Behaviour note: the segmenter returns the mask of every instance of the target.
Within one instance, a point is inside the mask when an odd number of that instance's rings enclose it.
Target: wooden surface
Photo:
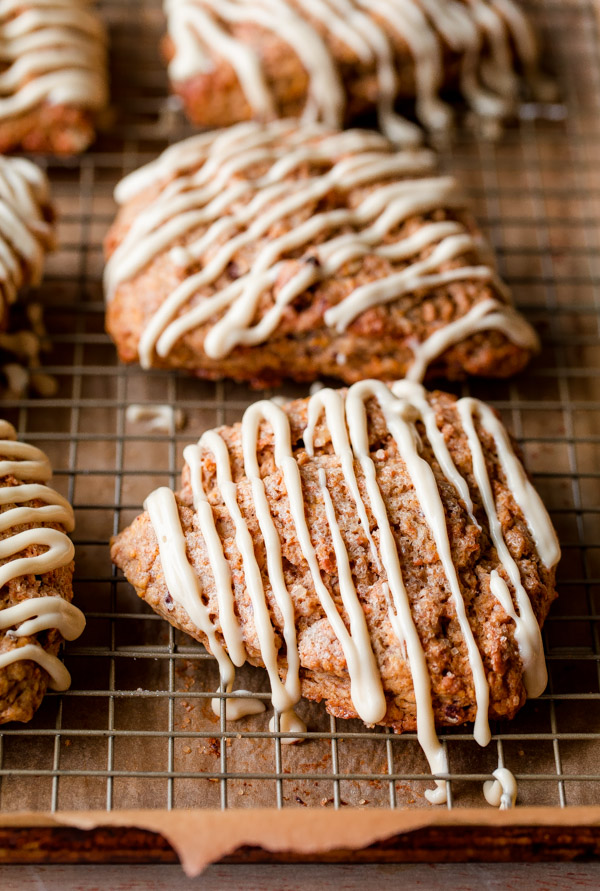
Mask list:
[[[193,888],[208,891],[243,888],[247,891],[312,891],[316,888],[355,891],[381,887],[415,889],[427,891],[526,891],[530,889],[584,891],[600,888],[600,864],[542,864],[532,865],[490,864],[439,865],[301,865],[215,865],[197,879],[186,879],[179,867],[162,865],[112,866],[0,866],[0,888],[4,891],[114,891],[170,891]]]

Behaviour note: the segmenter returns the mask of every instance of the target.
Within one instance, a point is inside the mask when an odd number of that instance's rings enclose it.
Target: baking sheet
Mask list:
[[[228,725],[211,713],[210,699],[218,685],[217,665],[199,646],[155,617],[111,567],[107,540],[139,512],[144,497],[156,486],[177,483],[183,446],[214,425],[236,421],[256,394],[229,382],[210,384],[175,375],[119,366],[103,327],[101,242],[115,211],[111,190],[121,175],[149,159],[187,131],[167,97],[165,74],[157,50],[163,21],[157,0],[105,0],[99,5],[111,29],[115,107],[111,123],[92,152],[79,159],[48,163],[60,216],[60,248],[52,258],[40,293],[54,345],[44,369],[60,382],[56,399],[5,402],[5,412],[24,438],[46,450],[54,464],[56,487],[73,501],[76,514],[76,602],[87,612],[88,626],[82,638],[67,647],[66,662],[74,680],[69,693],[48,696],[30,726],[7,725],[1,730],[0,805],[3,813],[108,810],[118,815],[126,809],[247,808],[319,809],[375,809],[387,816],[392,809],[432,809],[422,794],[432,783],[415,736],[367,730],[361,722],[331,719],[320,706],[304,702],[298,709],[308,726],[308,739],[300,746],[284,746],[268,729],[269,712]],[[528,6],[545,35],[548,53],[557,69],[564,102],[544,108],[524,107],[521,121],[495,146],[465,135],[443,157],[443,166],[461,176],[497,252],[502,274],[511,283],[517,303],[540,330],[545,349],[524,374],[509,382],[479,382],[453,389],[491,401],[521,442],[529,466],[559,530],[564,554],[559,571],[560,594],[545,630],[550,676],[549,690],[509,724],[494,724],[492,743],[480,750],[467,727],[441,734],[449,756],[449,808],[483,806],[482,784],[501,761],[518,777],[519,805],[562,807],[600,803],[600,544],[600,474],[597,457],[600,428],[600,261],[600,69],[597,24],[592,0],[533,0]],[[187,414],[186,428],[170,435],[148,433],[145,423],[129,424],[124,413],[129,403],[175,404]],[[269,698],[266,677],[260,670],[243,669],[237,685]],[[289,396],[305,395],[302,387],[286,386],[276,392]],[[266,826],[252,817],[239,825]]]

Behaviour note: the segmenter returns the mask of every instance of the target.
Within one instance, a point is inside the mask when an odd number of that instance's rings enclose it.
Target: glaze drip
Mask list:
[[[434,541],[470,667],[476,702],[475,739],[483,746],[491,739],[488,718],[489,690],[482,658],[470,625],[460,577],[454,564],[439,483],[429,463],[421,455],[423,431],[446,483],[451,485],[475,527],[475,503],[485,514],[499,562],[486,583],[515,627],[514,636],[523,664],[527,694],[540,695],[546,675],[539,628],[516,564],[505,543],[482,450],[481,435],[492,436],[499,463],[538,548],[539,561],[550,569],[560,557],[556,536],[541,501],[526,478],[506,432],[491,410],[480,401],[465,397],[456,403],[457,417],[463,427],[472,461],[474,482],[469,484],[454,462],[423,386],[409,381],[398,381],[391,389],[379,381],[363,381],[342,392],[321,388],[309,399],[303,450],[293,453],[289,415],[272,401],[260,401],[246,410],[241,426],[245,478],[250,482],[254,508],[267,559],[264,577],[258,567],[255,543],[240,508],[227,444],[218,431],[205,432],[198,445],[185,449],[197,521],[208,553],[218,599],[220,633],[237,666],[246,658],[242,629],[236,614],[231,574],[202,478],[203,455],[209,454],[216,465],[216,488],[210,496],[220,498],[234,524],[236,543],[243,562],[244,584],[250,594],[262,661],[269,672],[274,706],[286,723],[295,720],[291,710],[300,697],[300,667],[293,593],[286,584],[281,543],[257,458],[265,423],[273,433],[274,465],[281,473],[294,530],[316,596],[344,653],[355,711],[368,725],[383,721],[387,708],[380,670],[373,651],[365,613],[350,570],[349,553],[337,519],[326,466],[316,454],[316,435],[323,418],[344,482],[353,503],[375,568],[388,598],[388,616],[412,677],[417,711],[417,733],[434,775],[448,773],[446,755],[436,735],[430,675],[403,577],[403,567],[376,466],[369,448],[368,404],[376,399],[397,452],[407,471],[430,538]],[[147,504],[157,537],[167,586],[172,596],[208,637],[211,650],[218,659],[225,685],[232,682],[229,659],[205,613],[198,577],[187,552],[174,494],[163,488],[149,496]],[[306,516],[302,471],[314,473],[335,558],[339,599],[335,602],[326,583]],[[281,614],[287,666],[285,681],[279,675],[276,636],[268,604],[273,597]],[[445,782],[438,779],[437,788],[427,795],[432,802],[445,801]],[[159,501],[165,501],[169,510],[158,511]]]
[[[263,713],[266,709],[264,702],[256,697],[245,695],[247,696],[236,698],[227,698],[225,704],[225,719],[228,721],[236,721],[245,717]],[[211,708],[216,717],[220,717],[221,713],[221,699],[217,697],[211,698]],[[237,690],[236,693],[249,694],[249,691],[243,690]]]
[[[13,304],[20,288],[25,284],[38,285],[41,280],[45,252],[52,242],[52,225],[44,218],[44,210],[49,204],[49,190],[46,175],[39,167],[26,159],[0,156],[0,290],[6,303]]]
[[[186,418],[185,413],[179,409],[175,409],[169,404],[132,404],[127,406],[126,413],[126,420],[131,423],[144,423],[150,432],[161,432],[166,434],[180,430],[185,426]]]

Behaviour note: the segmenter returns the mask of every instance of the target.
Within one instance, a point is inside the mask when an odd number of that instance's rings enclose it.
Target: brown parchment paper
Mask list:
[[[600,825],[600,808],[570,808],[567,812],[548,808],[521,808],[513,811],[501,812],[490,809],[472,809],[461,811],[410,811],[396,812],[345,810],[333,814],[320,811],[279,811],[267,810],[210,812],[206,811],[164,812],[141,810],[108,814],[100,812],[66,812],[53,815],[21,814],[0,817],[0,828],[57,827],[65,826],[86,830],[102,827],[135,828],[149,830],[163,835],[175,850],[187,875],[191,877],[199,875],[205,867],[245,846],[256,846],[271,852],[290,852],[315,856],[334,850],[352,851],[386,840],[399,833],[407,833],[427,827],[462,826],[503,827],[537,826],[588,827]]]

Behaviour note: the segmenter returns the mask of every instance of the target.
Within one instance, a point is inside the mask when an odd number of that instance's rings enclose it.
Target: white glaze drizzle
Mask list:
[[[356,385],[362,402],[371,397],[376,398],[383,412],[388,428],[394,439],[400,455],[406,466],[431,535],[435,542],[440,560],[442,564],[461,631],[467,650],[474,684],[477,709],[474,732],[475,738],[480,745],[487,745],[490,735],[487,713],[488,713],[489,692],[481,656],[471,629],[461,588],[452,557],[444,507],[433,472],[429,464],[419,455],[417,442],[413,431],[414,407],[409,400],[397,400],[384,383],[371,381]]]
[[[0,629],[8,629],[17,624],[22,623],[12,634],[13,639],[28,636],[54,628],[58,629],[64,639],[73,640],[80,636],[86,624],[84,615],[77,607],[57,596],[45,596],[37,598],[31,598],[13,606],[0,610]],[[50,676],[50,688],[63,692],[70,686],[71,680],[69,672],[57,657],[47,652],[39,644],[30,644],[10,649],[0,654],[0,668],[20,660],[31,660],[37,662]]]
[[[20,661],[34,661],[47,672],[50,678],[49,685],[52,689],[59,691],[67,690],[71,683],[70,674],[62,662],[54,655],[45,651],[42,647],[36,644],[27,644],[21,647],[14,648],[0,654],[0,668],[4,668],[10,664]]]
[[[225,718],[229,721],[236,721],[248,716],[256,715],[264,712],[266,707],[263,701],[250,695],[238,698],[227,697],[225,703]],[[215,716],[220,717],[221,713],[221,698],[214,696],[211,700],[211,708]],[[240,689],[235,691],[237,693],[249,694],[250,691]]]
[[[80,636],[85,626],[85,618],[80,610],[71,603],[58,596],[43,596],[25,600],[13,606],[0,610],[0,628],[5,630],[19,623],[20,627],[13,632],[16,637],[29,636],[50,628],[57,628],[66,640],[73,640]]]
[[[0,512],[0,533],[10,533],[0,540],[0,588],[20,576],[50,572],[70,563],[75,552],[72,543],[64,532],[40,525],[44,523],[59,523],[69,532],[75,527],[72,506],[60,495],[49,487],[35,481],[12,486],[8,485],[0,486],[0,506],[16,505]],[[20,626],[9,635],[14,640],[57,627],[64,639],[73,640],[80,636],[85,626],[85,619],[80,609],[58,596],[31,597],[0,611],[0,630]],[[17,442],[14,426],[0,419],[0,477],[13,476],[18,479],[48,481],[52,475],[48,457],[40,450],[28,444]],[[66,690],[70,684],[70,675],[60,660],[35,642],[0,653],[0,668],[21,660],[36,661],[50,675],[50,686],[57,690]],[[42,553],[25,557],[16,556],[26,548],[47,547]],[[18,532],[12,531],[23,524],[34,527]],[[42,501],[42,506],[26,506],[30,501]]]
[[[419,292],[426,294],[457,281],[487,282],[493,294],[475,305],[468,313],[434,331],[426,341],[414,345],[415,358],[409,376],[421,380],[429,363],[449,347],[479,330],[498,330],[515,343],[533,350],[539,345],[534,330],[511,308],[510,297],[495,275],[482,240],[457,221],[425,222],[410,234],[389,243],[387,235],[410,218],[442,208],[461,208],[465,199],[453,177],[432,175],[433,158],[430,152],[410,150],[391,152],[389,142],[376,134],[353,130],[333,134],[315,125],[306,130],[280,120],[269,125],[243,124],[207,139],[195,137],[167,150],[159,159],[122,181],[116,192],[117,201],[126,201],[157,181],[156,194],[132,224],[108,262],[104,276],[108,300],[122,284],[136,277],[159,255],[171,248],[171,262],[185,270],[203,259],[201,270],[185,274],[151,317],[141,335],[138,350],[141,365],[151,367],[155,353],[166,358],[182,335],[214,319],[202,349],[212,360],[225,357],[238,345],[255,345],[267,341],[276,330],[289,304],[314,284],[335,278],[345,263],[371,255],[387,260],[394,266],[389,274],[354,290],[324,314],[324,324],[342,333],[362,312]],[[280,221],[300,212],[335,189],[345,191],[368,185],[369,190],[357,206],[316,213],[269,242],[258,252],[249,270],[224,287],[217,284],[238,251],[255,243]],[[272,305],[256,320],[260,299],[274,287],[288,256],[303,250],[316,262],[299,263],[298,271],[279,289]],[[308,162],[325,162],[326,169],[303,179],[286,179],[300,164]],[[249,171],[256,164],[266,165],[266,173],[253,179]],[[178,241],[197,229],[201,233],[182,248]],[[424,259],[415,259],[426,249],[430,252]],[[460,261],[465,254],[476,261]]]
[[[504,767],[498,767],[493,773],[494,780],[484,782],[484,796],[487,802],[493,807],[497,807],[501,810],[506,810],[515,806],[518,791],[516,779],[510,770]]]
[[[261,401],[249,407],[245,413],[242,444],[245,474],[250,481],[260,529],[265,543],[268,575],[272,591],[283,619],[283,633],[288,661],[286,683],[287,701],[274,702],[276,709],[282,712],[289,711],[301,696],[299,674],[300,664],[296,637],[295,618],[293,603],[285,582],[282,563],[281,544],[271,513],[264,483],[261,477],[257,456],[259,425],[264,420],[270,422],[273,428],[275,439],[276,461],[280,460],[281,453],[291,452],[289,429],[286,425],[286,417],[281,408],[267,401]]]
[[[12,475],[21,480],[41,480],[45,482],[51,478],[52,472],[49,460],[43,451],[32,445],[16,441],[16,434],[14,428],[8,422],[0,421],[0,473],[0,477]]]
[[[398,77],[395,41],[404,41],[413,57],[417,116],[423,125],[433,130],[446,130],[452,122],[451,109],[440,99],[439,92],[444,83],[444,41],[460,56],[460,87],[466,101],[478,115],[499,119],[507,115],[516,106],[518,83],[512,58],[516,55],[533,89],[540,85],[537,47],[529,22],[510,0],[302,0],[163,0],[175,53],[168,69],[176,84],[214,69],[214,58],[220,56],[232,65],[254,116],[265,121],[278,113],[259,55],[246,40],[235,37],[233,30],[238,24],[254,23],[289,44],[290,50],[299,58],[308,75],[308,95],[302,119],[342,127],[346,112],[346,93],[329,43],[333,38],[348,47],[362,64],[373,64],[378,78],[377,104],[381,129],[391,138],[419,140],[416,127],[393,112],[398,89]]]
[[[43,102],[72,105],[88,109],[99,109],[107,103],[106,59],[106,37],[104,29],[89,0],[27,0],[26,4],[18,0],[0,0],[0,60],[6,67],[0,74],[0,119],[10,118],[27,112]]]
[[[226,647],[234,665],[241,667],[247,659],[240,626],[235,613],[231,571],[222,549],[221,541],[216,528],[213,512],[202,487],[198,445],[189,445],[184,450],[184,458],[190,470],[190,482],[192,487],[193,501],[197,519],[205,542],[212,573],[215,581],[219,611],[219,619]]]
[[[408,401],[418,414],[425,427],[427,437],[433,448],[436,458],[447,480],[451,482],[466,508],[472,523],[479,528],[479,524],[474,514],[474,508],[468,485],[455,466],[443,436],[437,425],[436,415],[427,399],[423,387],[409,380],[402,380],[394,383],[391,388],[394,396]]]
[[[529,480],[523,466],[514,453],[507,431],[493,410],[484,403],[477,401],[476,407],[483,427],[493,438],[509,488],[523,513],[543,564],[548,568],[556,565],[561,557],[560,547],[556,533],[541,498]],[[470,403],[469,408],[474,407]]]
[[[484,299],[476,304],[463,316],[436,330],[425,341],[413,344],[414,360],[406,375],[407,379],[414,381],[422,380],[430,364],[440,356],[445,350],[479,332],[489,330],[498,330],[514,343],[524,348],[535,351],[540,347],[537,335],[527,321],[512,306],[500,303],[494,299]],[[499,280],[494,279],[496,287],[500,286]]]
[[[367,536],[372,552],[377,550],[371,533],[364,503],[360,495],[354,471],[354,461],[359,460],[371,509],[377,524],[379,536],[379,554],[375,554],[374,560],[376,567],[385,569],[387,591],[392,593],[388,616],[397,637],[407,654],[414,685],[417,711],[417,736],[434,774],[447,772],[447,761],[443,748],[437,739],[426,660],[412,616],[409,598],[403,581],[399,555],[383,497],[376,479],[375,466],[370,454],[368,439],[366,407],[355,384],[348,392],[344,408],[339,392],[321,389],[309,402],[307,427],[303,435],[309,455],[313,450],[314,427],[319,418],[322,408],[326,408],[326,421],[331,433],[335,453],[340,459],[347,484],[355,500],[363,530]],[[438,780],[436,792],[441,803],[444,793],[444,784]]]
[[[167,404],[158,405],[144,404],[130,404],[126,410],[126,420],[131,423],[145,422],[148,430],[167,433],[180,430],[185,426],[186,418],[185,413],[180,409],[176,409],[172,406]]]
[[[279,731],[283,733],[304,733],[308,729],[305,723],[292,708],[284,712],[279,715]],[[286,737],[282,737],[280,741],[282,745],[290,745],[303,742],[303,738]],[[269,722],[269,729],[273,734],[276,730],[276,721],[274,715]]]
[[[204,434],[199,443],[199,449],[208,449],[213,453],[217,470],[217,483],[225,504],[235,526],[235,541],[242,558],[245,583],[252,602],[254,622],[263,660],[271,681],[273,706],[279,710],[284,710],[294,704],[294,695],[290,689],[295,683],[290,671],[284,685],[279,678],[275,637],[266,600],[261,573],[254,549],[254,541],[237,502],[236,486],[232,479],[229,455],[225,441],[213,430]]]
[[[413,618],[394,533],[369,446],[367,403],[374,398],[380,406],[389,432],[410,477],[428,532],[436,547],[470,667],[476,699],[475,739],[483,746],[491,739],[488,718],[489,690],[483,662],[470,625],[460,580],[453,562],[444,506],[433,470],[420,454],[422,443],[415,424],[420,420],[439,468],[478,528],[471,490],[453,460],[423,386],[409,381],[398,381],[391,390],[380,381],[362,381],[345,392],[321,389],[309,399],[304,440],[307,455],[315,462],[318,484],[337,564],[336,575],[347,621],[343,620],[323,580],[305,515],[302,478],[292,449],[290,424],[285,411],[271,401],[258,402],[245,412],[241,427],[245,476],[251,485],[254,508],[264,543],[269,584],[282,616],[288,668],[284,685],[278,674],[274,631],[252,537],[239,506],[226,442],[216,430],[203,435],[198,445],[185,449],[197,519],[207,549],[220,607],[224,640],[237,646],[237,665],[243,661],[243,650],[228,566],[202,481],[202,453],[209,450],[216,463],[216,487],[235,526],[236,542],[243,561],[245,585],[251,597],[262,658],[269,672],[274,705],[280,713],[281,729],[300,729],[292,709],[300,695],[298,646],[296,639],[293,599],[285,584],[280,541],[256,458],[261,425],[266,422],[273,432],[274,462],[282,474],[295,532],[321,606],[344,653],[350,681],[352,702],[362,720],[370,724],[383,720],[387,709],[379,669],[372,649],[366,621],[350,569],[348,552],[336,517],[325,466],[315,456],[317,427],[323,415],[343,477],[389,602],[389,619],[412,675],[417,715],[417,735],[435,776],[448,772],[447,758],[436,734],[430,678],[425,655]],[[559,552],[548,515],[520,466],[506,432],[491,410],[475,399],[464,398],[455,405],[472,457],[475,490],[484,509],[502,573],[508,577],[512,591],[497,568],[490,573],[490,589],[515,627],[515,638],[523,664],[527,694],[540,695],[544,671],[539,628],[517,566],[505,545],[475,419],[492,438],[501,468],[537,545],[541,562],[549,568],[558,560]],[[181,523],[173,494],[162,489],[171,506],[157,522],[150,513],[159,543],[169,593],[186,609],[187,588],[175,579],[173,567],[183,563],[178,576],[192,575],[188,585],[199,602],[201,598],[198,581],[186,555]],[[445,780],[438,780],[436,789],[426,793],[431,802],[445,801]]]
[[[0,567],[0,586],[21,575],[45,573],[70,563],[74,555],[74,548],[69,538],[63,533],[57,530],[43,527],[12,534],[9,538],[0,541],[0,559],[6,559],[12,557],[24,549],[35,546],[45,546],[49,549],[37,556],[13,559]]]
[[[190,619],[208,638],[210,649],[218,662],[221,676],[227,686],[233,682],[234,672],[233,664],[218,638],[207,608],[202,600],[199,581],[187,556],[186,543],[180,523],[177,504],[173,492],[164,486],[150,493],[143,506],[148,512],[158,541],[161,564],[165,579],[165,583],[174,600],[184,608]]]
[[[46,175],[38,166],[26,159],[0,156],[0,288],[7,303],[13,303],[21,286],[26,283],[38,285],[41,281],[45,251],[52,241],[52,225],[44,219],[43,210],[49,204],[49,187]]]
[[[560,551],[554,530],[541,500],[527,479],[523,469],[515,455],[505,430],[490,408],[478,400],[466,397],[458,401],[457,409],[471,452],[474,476],[483,502],[493,543],[502,566],[510,581],[514,591],[518,613],[512,608],[512,597],[505,581],[495,569],[490,576],[490,588],[515,623],[515,636],[523,662],[525,687],[529,696],[536,697],[542,694],[547,682],[547,674],[540,628],[534,614],[530,599],[523,586],[519,569],[506,544],[496,506],[480,439],[475,428],[474,415],[478,416],[485,430],[492,435],[499,460],[514,498],[521,509],[536,544],[541,561],[548,567],[555,565],[560,557]]]

